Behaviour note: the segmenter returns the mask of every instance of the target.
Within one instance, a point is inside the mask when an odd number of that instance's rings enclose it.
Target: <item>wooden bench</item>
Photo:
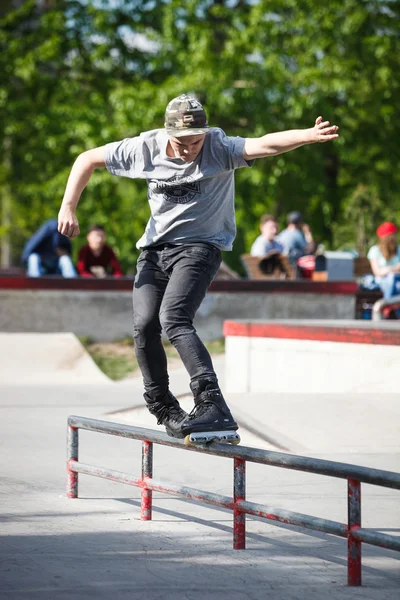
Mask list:
[[[354,266],[354,277],[357,278],[361,277],[365,275],[372,274],[372,271],[369,259],[366,257],[356,257],[353,264]]]
[[[259,280],[293,279],[295,279],[295,271],[285,255],[279,254],[279,259],[282,265],[283,271],[278,267],[271,273],[267,273],[259,266],[264,257],[252,256],[248,254],[241,255],[241,260],[246,272],[248,279]]]

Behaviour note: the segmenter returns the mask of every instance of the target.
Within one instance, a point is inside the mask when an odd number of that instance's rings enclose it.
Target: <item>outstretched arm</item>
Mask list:
[[[80,232],[79,227],[79,223],[75,213],[78,202],[82,193],[95,169],[105,167],[104,152],[104,146],[84,152],[79,155],[72,168],[68,180],[58,217],[58,231],[70,238],[77,236]]]
[[[339,137],[337,133],[339,128],[336,125],[330,126],[329,121],[324,121],[320,115],[316,120],[314,127],[308,129],[296,130],[291,130],[268,134],[259,138],[247,138],[244,145],[243,154],[244,159],[247,160],[277,155],[294,149],[307,144],[330,141]]]

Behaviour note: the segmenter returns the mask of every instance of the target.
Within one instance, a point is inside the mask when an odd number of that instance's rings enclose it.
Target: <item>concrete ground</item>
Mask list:
[[[363,544],[363,587],[346,587],[346,540],[332,536],[247,517],[247,550],[232,551],[232,514],[171,496],[154,494],[153,521],[140,521],[140,490],[85,475],[80,476],[78,500],[65,498],[65,440],[67,416],[72,414],[154,427],[142,405],[140,378],[112,385],[90,369],[90,379],[73,380],[73,361],[69,361],[72,383],[59,385],[52,369],[46,385],[46,370],[42,360],[44,378],[32,380],[29,364],[13,382],[0,374],[0,445],[2,460],[0,483],[0,598],[6,600],[133,599],[160,600],[185,599],[282,600],[352,599],[393,600],[400,592],[400,554]],[[242,444],[273,449],[284,446],[293,453],[311,455],[395,471],[400,471],[400,442],[393,429],[398,415],[395,398],[366,399],[363,415],[352,429],[347,425],[342,432],[334,415],[359,404],[361,395],[319,398],[328,418],[323,421],[315,404],[307,405],[308,398],[284,395],[265,396],[228,397],[241,424]],[[247,470],[247,496],[253,501],[346,523],[346,481],[276,468],[249,464]],[[154,449],[154,478],[232,496],[232,460],[158,446]],[[80,459],[84,462],[140,475],[141,456],[140,442],[88,432],[80,432]],[[400,533],[399,491],[362,485],[363,526],[393,534]],[[179,369],[171,372],[172,388],[179,396],[187,392],[187,375]],[[223,378],[223,358],[215,361]],[[0,338],[0,354],[3,359],[7,351]],[[304,410],[310,417],[316,413],[315,420],[304,418]]]

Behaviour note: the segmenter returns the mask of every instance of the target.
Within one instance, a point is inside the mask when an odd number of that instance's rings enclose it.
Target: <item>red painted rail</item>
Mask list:
[[[78,473],[87,474],[138,487],[142,490],[141,512],[142,520],[152,520],[152,491],[180,495],[192,500],[233,510],[233,549],[245,549],[246,514],[344,537],[348,539],[348,586],[361,586],[361,543],[365,543],[400,551],[400,538],[378,532],[371,532],[361,527],[361,482],[400,490],[400,474],[343,463],[293,455],[242,446],[232,446],[214,443],[208,446],[188,448],[182,442],[157,431],[71,415],[68,419],[67,497],[78,498]],[[245,478],[246,462],[251,462],[346,479],[348,483],[348,523],[344,524],[303,514],[246,501],[246,482]],[[234,459],[233,498],[184,486],[178,486],[153,479],[153,443]],[[135,479],[131,474],[86,464],[79,462],[79,429],[83,429],[133,439],[142,440],[142,470],[141,477]]]
[[[400,308],[400,294],[387,299],[381,299],[374,303],[372,311],[372,320],[377,321],[389,318],[393,310],[398,311]]]

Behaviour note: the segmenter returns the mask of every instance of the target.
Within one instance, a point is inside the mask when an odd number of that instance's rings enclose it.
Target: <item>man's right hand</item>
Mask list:
[[[80,232],[79,223],[75,213],[71,208],[61,206],[58,216],[58,231],[62,234],[70,238],[76,237]]]

